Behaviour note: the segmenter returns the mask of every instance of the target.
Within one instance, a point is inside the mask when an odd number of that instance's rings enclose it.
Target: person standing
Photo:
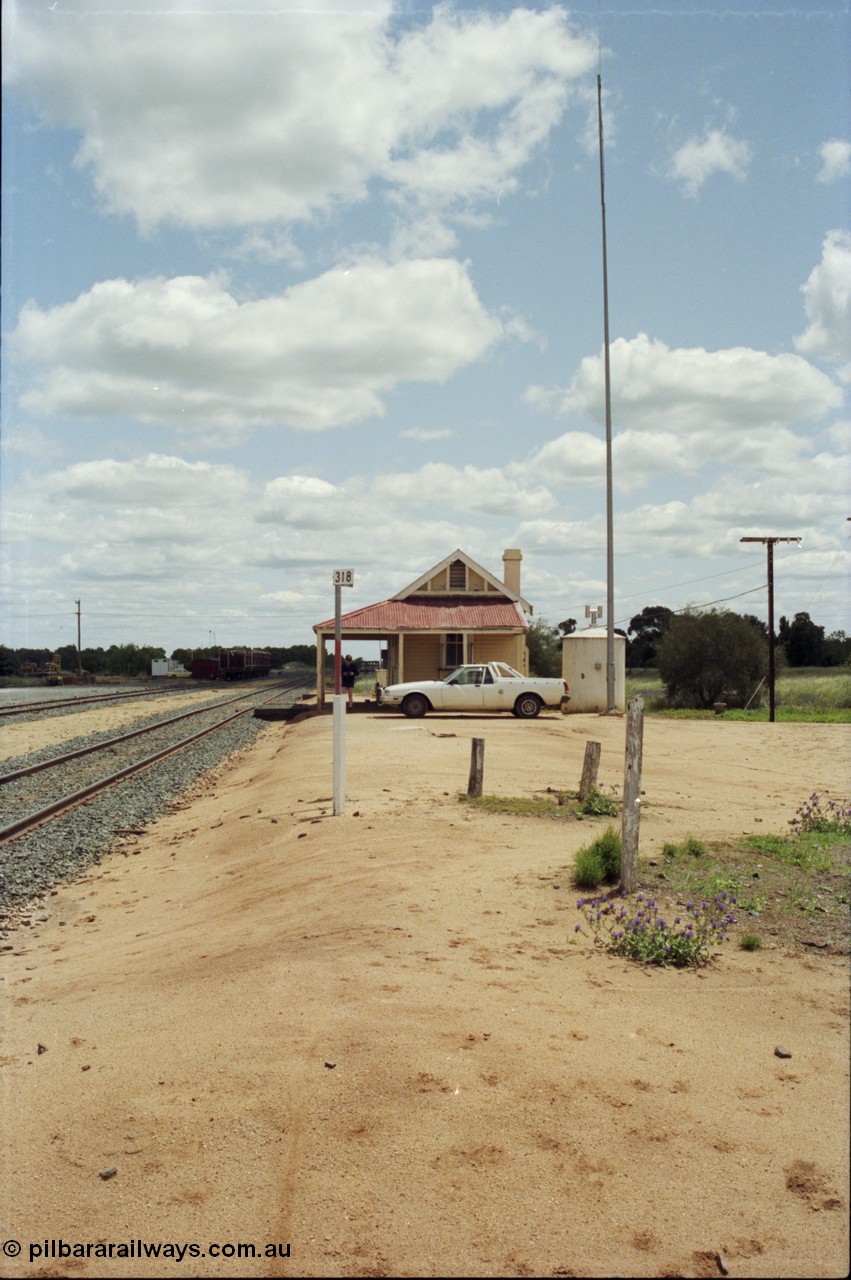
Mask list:
[[[358,669],[350,655],[346,655],[341,665],[341,684],[347,695],[347,703],[350,708],[353,704],[353,700],[354,688],[358,673]]]

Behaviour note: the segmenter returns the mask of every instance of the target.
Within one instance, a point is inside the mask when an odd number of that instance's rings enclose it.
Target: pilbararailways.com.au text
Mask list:
[[[281,1259],[291,1257],[291,1244],[273,1243],[258,1246],[251,1243],[211,1242],[203,1245],[195,1242],[152,1242],[136,1239],[123,1242],[72,1242],[60,1238],[29,1243],[29,1262],[50,1259],[114,1258],[133,1259],[170,1259],[179,1263],[187,1259],[195,1259],[207,1257],[231,1259]]]

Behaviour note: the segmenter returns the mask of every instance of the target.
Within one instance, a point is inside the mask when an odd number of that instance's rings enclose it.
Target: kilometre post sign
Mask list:
[[[354,583],[354,569],[334,569],[332,579],[334,586],[340,586],[353,587]]]

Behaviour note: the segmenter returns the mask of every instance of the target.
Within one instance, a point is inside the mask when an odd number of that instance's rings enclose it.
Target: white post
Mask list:
[[[345,800],[345,764],[346,694],[335,694],[333,700],[333,813],[336,817],[344,812]]]
[[[353,570],[334,570],[333,579],[335,590],[335,689],[333,701],[333,786],[332,791],[334,816],[342,814],[345,806],[345,737],[347,696],[342,692],[341,681],[342,646],[341,605],[341,586],[353,586]]]

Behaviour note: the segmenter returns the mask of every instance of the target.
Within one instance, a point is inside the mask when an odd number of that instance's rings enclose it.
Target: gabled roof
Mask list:
[[[341,629],[350,637],[357,634],[364,638],[381,638],[395,633],[412,631],[449,633],[493,631],[521,633],[527,630],[527,622],[519,602],[502,599],[465,599],[461,597],[449,596],[431,599],[401,600],[397,597],[341,615]],[[333,635],[336,621],[332,618],[314,626],[313,630],[319,634]]]
[[[428,582],[455,561],[461,560],[495,590],[511,601],[520,603],[521,606],[531,613],[531,606],[522,598],[509,589],[503,580],[499,579],[458,547],[453,552],[429,569],[413,582],[392,597],[393,600],[403,600],[417,593]]]

